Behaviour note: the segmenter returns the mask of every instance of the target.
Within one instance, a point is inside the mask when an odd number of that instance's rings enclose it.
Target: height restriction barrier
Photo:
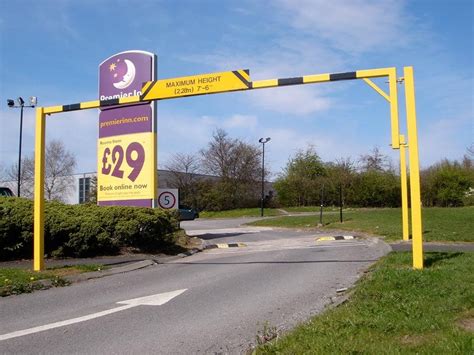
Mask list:
[[[44,269],[44,185],[46,116],[57,113],[119,105],[200,95],[268,88],[349,80],[361,79],[388,101],[390,106],[391,142],[392,149],[401,149],[400,154],[402,182],[402,212],[404,239],[409,237],[405,234],[408,227],[408,207],[405,193],[406,185],[406,178],[405,149],[408,148],[409,156],[411,211],[411,221],[413,264],[414,269],[423,269],[423,256],[421,206],[418,145],[413,67],[404,67],[405,102],[406,106],[408,143],[399,132],[399,122],[396,68],[392,67],[339,73],[332,73],[309,75],[297,77],[252,81],[248,70],[239,70],[159,80],[146,82],[143,87],[141,96],[133,96],[104,100],[98,100],[58,106],[42,107],[36,108],[35,159],[34,240],[34,270],[38,271]],[[388,77],[389,89],[388,94],[370,79]]]

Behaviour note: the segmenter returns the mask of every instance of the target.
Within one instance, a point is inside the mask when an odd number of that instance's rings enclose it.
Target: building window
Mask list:
[[[90,186],[91,178],[89,177],[85,177],[83,178],[79,178],[79,203],[81,204],[89,201],[90,193]]]

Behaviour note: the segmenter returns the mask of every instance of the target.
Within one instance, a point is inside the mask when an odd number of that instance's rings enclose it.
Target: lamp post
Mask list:
[[[270,136],[266,138],[261,138],[260,137],[259,142],[262,143],[262,169],[261,188],[261,217],[265,216],[264,215],[264,179],[265,175],[264,168],[265,148],[265,144],[271,140]]]
[[[21,175],[21,160],[22,138],[23,115],[23,108],[26,107],[34,108],[37,104],[37,97],[29,97],[30,105],[25,105],[25,102],[22,97],[17,97],[17,105],[15,105],[15,101],[11,99],[7,99],[7,103],[8,107],[13,108],[20,108],[20,126],[19,147],[18,170],[17,192],[17,196],[20,197]]]

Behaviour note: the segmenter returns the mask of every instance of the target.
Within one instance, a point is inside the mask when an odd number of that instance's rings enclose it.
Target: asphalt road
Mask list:
[[[390,250],[387,245],[374,239],[316,242],[314,234],[306,232],[291,232],[280,230],[242,228],[235,222],[197,220],[182,224],[190,233],[199,234],[209,242],[229,243],[242,242],[248,246],[242,248],[214,249],[140,270],[75,284],[69,287],[59,288],[0,299],[0,353],[37,353],[60,354],[68,353],[107,354],[151,353],[156,354],[193,354],[240,353],[247,351],[255,344],[257,335],[265,326],[274,327],[281,332],[319,312],[332,302],[336,302],[344,296],[335,290],[351,286],[368,266]]]

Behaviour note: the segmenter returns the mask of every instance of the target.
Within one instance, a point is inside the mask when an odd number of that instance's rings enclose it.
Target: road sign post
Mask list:
[[[179,196],[178,189],[158,189],[158,206],[163,209],[178,209],[179,203]]]

